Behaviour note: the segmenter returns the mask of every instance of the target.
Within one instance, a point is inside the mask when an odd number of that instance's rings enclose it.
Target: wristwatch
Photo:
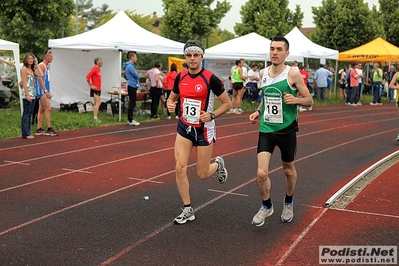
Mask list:
[[[216,114],[210,113],[211,121],[215,119],[216,116],[214,115]]]

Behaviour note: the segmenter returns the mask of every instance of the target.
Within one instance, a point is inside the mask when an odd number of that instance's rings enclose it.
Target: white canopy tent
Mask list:
[[[243,57],[245,60],[262,61],[269,61],[269,49],[271,41],[268,39],[259,35],[253,32],[246,35],[241,36],[224,42],[210,48],[205,51],[204,59],[231,59],[237,60]],[[295,61],[303,62],[303,56],[296,51],[290,49],[290,55],[287,59],[287,61]]]
[[[310,58],[321,58],[338,60],[339,51],[324,47],[315,43],[310,40],[295,26],[285,37],[289,41],[290,45],[290,49],[294,49],[295,51],[300,53],[303,57]]]
[[[21,74],[20,67],[21,69],[20,61],[20,57],[19,44],[17,43],[12,42],[0,39],[0,50],[8,50],[13,51],[13,53],[15,61],[15,65],[18,83],[19,84],[21,80]],[[22,115],[23,107],[22,98],[21,100],[21,95],[19,92],[20,98],[21,115]]]
[[[305,58],[316,58],[331,59],[336,60],[336,68],[338,67],[338,63],[339,51],[324,47],[315,43],[310,40],[295,26],[285,37],[290,42],[290,46],[294,46],[294,49],[302,54]],[[335,80],[337,80],[337,71],[335,74]],[[336,89],[336,83],[334,83],[334,92]]]
[[[119,11],[113,18],[103,25],[95,29],[78,35],[60,39],[55,39],[49,40],[48,45],[54,55],[54,60],[51,64],[51,90],[54,96],[51,102],[52,107],[59,107],[59,103],[69,103],[81,101],[83,102],[91,100],[89,96],[89,88],[85,76],[94,65],[93,61],[95,57],[101,57],[105,63],[101,69],[102,79],[102,101],[110,99],[105,92],[115,87],[120,87],[121,79],[121,68],[122,64],[121,60],[123,51],[135,51],[139,53],[182,54],[183,50],[184,44],[160,36],[144,29],[131,20],[123,11]]]

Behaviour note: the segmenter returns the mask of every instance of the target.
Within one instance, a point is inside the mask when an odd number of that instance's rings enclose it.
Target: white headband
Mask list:
[[[184,50],[184,54],[187,54],[189,52],[198,52],[202,54],[203,56],[204,52],[203,49],[197,46],[190,46],[188,47]]]

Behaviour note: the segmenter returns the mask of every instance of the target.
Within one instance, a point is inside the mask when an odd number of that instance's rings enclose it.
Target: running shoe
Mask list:
[[[58,135],[51,127],[49,128],[48,129],[45,133],[45,135],[50,136],[57,136]]]
[[[131,126],[139,126],[140,124],[140,123],[134,120],[132,120],[132,121],[127,123]]]
[[[221,156],[217,156],[215,159],[215,161],[218,165],[216,172],[217,177],[220,184],[222,184],[227,180],[228,174],[227,169],[225,167],[224,160]]]
[[[399,133],[396,139],[396,141],[399,141]]]
[[[178,224],[184,224],[188,221],[192,221],[196,219],[195,218],[194,211],[192,207],[186,207],[183,209],[182,207],[182,213],[173,220],[173,223]]]
[[[240,108],[238,108],[238,112],[241,113],[244,111]]]
[[[293,202],[289,203],[285,203],[284,201],[283,210],[283,211],[281,215],[281,220],[286,223],[288,223],[292,221],[294,215],[293,210]]]
[[[252,223],[253,224],[256,226],[261,226],[264,224],[265,220],[265,218],[271,216],[274,212],[273,204],[270,209],[265,206],[263,204],[257,213],[253,218]]]
[[[37,129],[35,135],[46,135],[46,130],[45,132],[42,128],[38,128],[40,129]]]

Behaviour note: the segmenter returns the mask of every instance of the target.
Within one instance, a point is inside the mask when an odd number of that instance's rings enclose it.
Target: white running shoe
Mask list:
[[[131,121],[133,122],[129,122],[127,123],[131,126],[139,126],[140,124],[140,123],[134,120]]]
[[[195,218],[194,211],[192,207],[186,207],[183,209],[182,207],[182,213],[173,220],[173,223],[178,224],[184,224],[188,221],[192,221],[196,219]]]
[[[228,174],[227,169],[226,169],[224,164],[224,160],[221,156],[217,156],[215,159],[215,161],[218,165],[216,172],[217,177],[220,184],[222,184],[227,180]]]
[[[273,204],[269,210],[266,206],[262,205],[258,212],[255,215],[252,220],[252,224],[253,224],[256,226],[261,226],[264,224],[265,220],[265,218],[271,216],[274,212]]]
[[[235,112],[235,108],[231,108],[227,113],[228,114],[234,113]]]
[[[286,223],[288,223],[292,221],[294,215],[293,210],[293,202],[289,203],[285,203],[284,201],[283,210],[283,211],[281,215],[281,220]]]

